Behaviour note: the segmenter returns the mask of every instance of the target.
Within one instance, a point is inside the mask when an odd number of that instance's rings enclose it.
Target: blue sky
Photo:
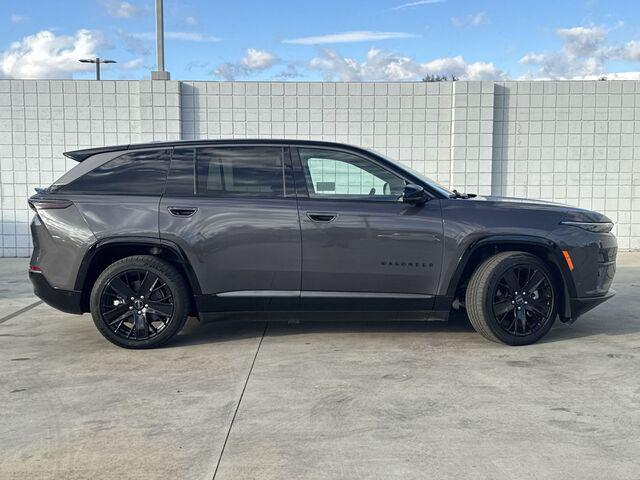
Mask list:
[[[630,8],[635,2],[614,0],[528,1],[393,0],[249,1],[165,0],[166,66],[174,79],[187,80],[224,79],[249,80],[281,79],[290,80],[398,81],[419,79],[426,75],[452,75],[464,79],[574,78],[640,78],[640,8]],[[0,78],[93,78],[93,67],[78,63],[77,58],[95,56],[117,59],[117,64],[103,68],[103,78],[148,78],[155,65],[153,0],[72,0],[60,1],[32,0],[0,3]]]

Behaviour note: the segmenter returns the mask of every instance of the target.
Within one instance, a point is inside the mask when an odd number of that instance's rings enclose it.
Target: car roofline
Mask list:
[[[216,145],[279,145],[333,147],[344,149],[350,149],[360,152],[371,152],[361,147],[344,143],[315,140],[285,139],[264,139],[256,138],[254,139],[217,139],[158,141],[144,143],[128,144],[82,149],[64,152],[64,156],[78,162],[81,162],[92,156],[100,153],[155,148],[167,148],[197,146]]]

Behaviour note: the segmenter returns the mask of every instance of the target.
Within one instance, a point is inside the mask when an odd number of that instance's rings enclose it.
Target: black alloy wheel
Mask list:
[[[554,293],[551,281],[542,269],[529,264],[511,267],[507,270],[494,288],[493,301],[493,312],[501,328],[507,333],[517,336],[527,336],[535,333],[549,321],[554,313]]]
[[[160,279],[159,276],[148,270],[132,269],[117,274],[109,280],[102,292],[100,302],[100,312],[110,330],[115,334],[127,340],[148,340],[162,332],[172,320],[174,308],[174,296],[166,282]]]
[[[168,341],[180,331],[186,322],[190,309],[190,293],[184,278],[173,265],[163,259],[147,255],[138,255],[121,259],[108,266],[98,277],[92,289],[90,303],[94,323],[103,336],[116,345],[127,348],[151,348],[156,347]]]
[[[559,302],[559,290],[560,280],[555,277],[551,266],[543,259],[528,252],[508,251],[498,253],[486,259],[475,269],[468,283],[465,295],[465,306],[470,321],[475,330],[490,340],[511,345],[527,345],[537,341],[549,332],[556,320]]]

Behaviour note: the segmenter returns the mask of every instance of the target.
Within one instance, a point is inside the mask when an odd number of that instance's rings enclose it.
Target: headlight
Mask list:
[[[613,222],[588,222],[566,221],[562,221],[561,224],[566,225],[574,226],[595,233],[607,233],[611,231],[613,227]]]

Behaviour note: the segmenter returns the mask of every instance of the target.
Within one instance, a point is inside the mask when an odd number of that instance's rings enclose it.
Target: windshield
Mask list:
[[[445,196],[448,197],[455,194],[450,190],[448,189],[421,173],[381,153],[371,149],[367,149],[371,152],[377,155],[394,164],[394,165],[415,177],[417,177],[433,189]]]

